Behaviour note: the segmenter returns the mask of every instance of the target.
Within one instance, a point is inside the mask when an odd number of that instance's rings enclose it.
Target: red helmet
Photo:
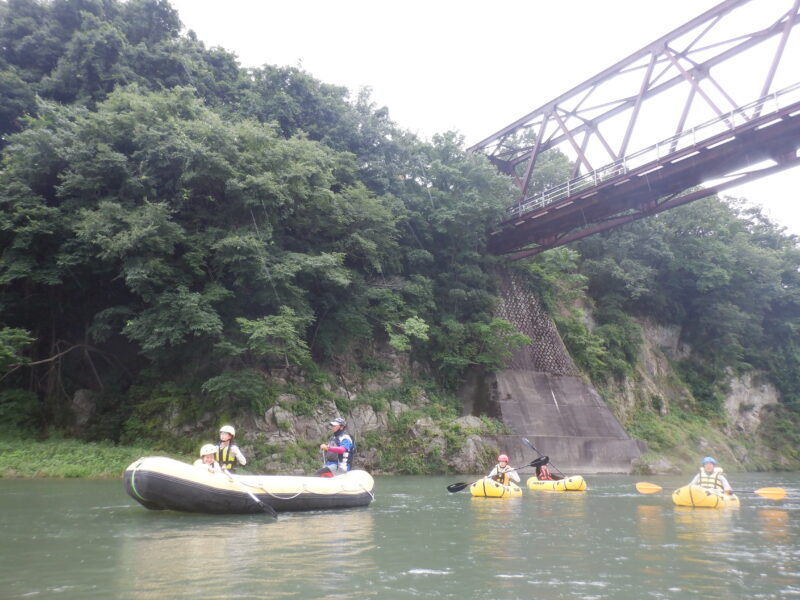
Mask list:
[[[497,459],[498,462],[509,462],[509,459],[507,455],[505,454],[500,454]]]

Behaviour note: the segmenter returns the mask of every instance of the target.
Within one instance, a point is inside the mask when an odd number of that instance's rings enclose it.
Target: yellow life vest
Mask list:
[[[495,466],[496,473],[494,477],[493,475],[493,479],[502,485],[509,485],[510,481],[507,471],[510,471],[511,469],[508,465],[502,469],[499,464]]]
[[[715,469],[709,474],[701,467],[699,480],[698,484],[702,487],[710,489],[719,489],[723,491],[724,487],[719,478],[723,471],[723,469],[715,466]]]
[[[237,458],[231,451],[235,445],[231,442],[228,446],[224,447],[220,446],[217,451],[216,456],[216,460],[220,465],[224,469],[235,471],[237,466]]]

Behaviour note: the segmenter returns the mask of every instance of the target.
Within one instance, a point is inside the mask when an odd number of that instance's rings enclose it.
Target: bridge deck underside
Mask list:
[[[795,103],[778,112],[751,121],[745,125],[703,141],[659,160],[605,180],[595,187],[583,189],[571,196],[517,216],[503,223],[490,239],[489,250],[496,254],[507,254],[533,244],[543,248],[556,247],[565,235],[579,229],[591,230],[593,226],[630,212],[643,216],[657,213],[682,203],[674,199],[675,195],[709,180],[726,176],[766,160],[797,162],[797,150],[800,145],[800,103]],[[686,195],[687,201],[698,198]],[[583,236],[571,236],[574,240]]]

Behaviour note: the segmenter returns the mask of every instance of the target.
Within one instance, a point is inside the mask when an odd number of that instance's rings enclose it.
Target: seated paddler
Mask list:
[[[696,485],[722,493],[729,494],[733,494],[733,490],[723,473],[723,469],[717,465],[717,461],[712,457],[709,456],[702,459],[700,472],[693,478],[689,485]]]
[[[487,476],[488,477],[504,485],[508,485],[510,481],[520,482],[520,477],[516,470],[512,468],[508,465],[509,457],[505,454],[500,454],[497,458],[497,463]]]
[[[346,431],[347,422],[341,417],[336,417],[329,422],[331,429],[331,435],[327,443],[321,444],[320,448],[324,456],[324,469],[332,475],[342,474],[350,470],[352,462],[354,448],[354,444],[352,438]],[[319,473],[325,475],[328,473]]]

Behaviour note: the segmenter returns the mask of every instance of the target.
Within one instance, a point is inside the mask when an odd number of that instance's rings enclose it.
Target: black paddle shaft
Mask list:
[[[249,490],[244,489],[245,484],[233,478],[233,477],[227,470],[223,468],[223,472],[226,474],[230,481],[236,485],[256,503],[263,512],[270,515],[275,518],[277,518],[277,513],[273,507],[263,502]]]
[[[543,456],[530,441],[526,438],[522,436],[521,440],[534,450],[538,454],[540,458]],[[566,476],[557,466],[550,462],[549,464],[564,477]],[[547,464],[549,461],[549,457],[544,457],[548,460],[542,464]]]

